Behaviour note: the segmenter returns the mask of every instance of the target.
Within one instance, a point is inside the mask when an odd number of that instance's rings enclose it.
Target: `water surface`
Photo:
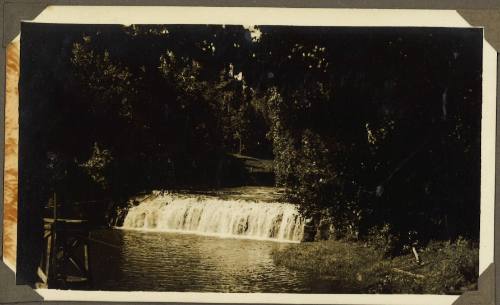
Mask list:
[[[318,281],[311,275],[304,272],[291,271],[284,267],[275,265],[270,254],[274,248],[287,247],[291,244],[268,241],[222,238],[189,234],[116,230],[101,230],[92,232],[92,238],[119,247],[112,247],[100,242],[91,243],[93,279],[93,289],[102,290],[163,291],[216,292],[244,292],[293,293],[327,292],[333,288]]]

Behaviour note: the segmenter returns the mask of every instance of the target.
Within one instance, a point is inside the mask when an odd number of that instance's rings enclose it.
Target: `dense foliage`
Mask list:
[[[66,26],[64,31],[57,31],[57,25],[34,26],[23,24],[21,96],[21,201],[46,202],[54,191],[67,201],[107,198],[115,202],[142,191],[180,187],[213,187],[246,182],[239,156],[248,155],[263,159],[273,159],[276,184],[286,189],[288,199],[298,204],[316,227],[326,226],[325,238],[379,239],[394,245],[388,251],[425,243],[431,238],[452,239],[462,236],[478,241],[479,213],[481,87],[481,32],[475,29],[367,28],[200,26]]]
[[[293,38],[281,34],[279,29],[271,29],[262,35],[262,42],[267,50],[286,52],[279,55],[286,62],[278,62],[274,57],[264,64],[266,68],[273,69],[275,75],[286,76],[286,81],[276,80],[268,90],[267,95],[278,183],[288,188],[290,199],[300,204],[305,213],[313,217],[317,224],[323,219],[330,219],[329,236],[353,238],[367,237],[383,230],[394,243],[394,250],[425,243],[430,238],[454,238],[461,235],[478,239],[479,213],[481,85],[480,49],[464,43],[463,39],[473,39],[479,47],[480,42],[469,33],[459,37],[451,32],[425,33],[409,29],[402,33],[389,32],[382,30],[350,31],[335,36],[336,39],[319,39],[327,34],[317,30],[295,31]],[[357,39],[366,39],[364,47],[351,41]]]

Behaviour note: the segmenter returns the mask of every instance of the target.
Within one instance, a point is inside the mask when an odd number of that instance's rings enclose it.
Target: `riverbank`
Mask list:
[[[395,293],[460,294],[464,291],[477,290],[478,255],[479,249],[466,240],[460,239],[455,242],[432,242],[425,248],[419,251],[419,264],[412,253],[392,258],[384,257],[382,250],[359,242],[341,241],[333,240],[295,244],[288,247],[273,250],[272,255],[274,262],[291,270],[314,272],[320,281],[333,283],[345,293]]]

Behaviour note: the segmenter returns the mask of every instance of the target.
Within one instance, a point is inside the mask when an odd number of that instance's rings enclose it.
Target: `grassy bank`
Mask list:
[[[419,251],[420,263],[416,262],[415,256],[411,253],[393,258],[384,257],[383,251],[359,242],[335,241],[325,241],[296,244],[273,251],[273,259],[279,265],[285,266],[290,269],[307,271],[315,274],[319,281],[336,289],[341,293],[394,293],[459,294],[466,290],[477,290],[478,255],[478,249],[462,238],[453,243],[447,242],[431,242],[426,248]]]

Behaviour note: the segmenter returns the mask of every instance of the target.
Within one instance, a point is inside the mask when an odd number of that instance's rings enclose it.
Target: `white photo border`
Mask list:
[[[29,22],[72,24],[205,24],[261,25],[325,26],[344,26],[415,27],[442,27],[465,28],[472,27],[455,10],[424,10],[299,8],[214,7],[138,6],[49,6],[37,17]],[[440,295],[423,295],[315,294],[249,293],[202,293],[180,292],[127,292],[105,291],[80,291],[45,289],[35,289],[46,301],[106,301],[153,302],[232,303],[336,304],[451,304],[460,296]],[[491,45],[483,37],[483,71],[481,157],[481,188],[480,249],[479,272],[482,273],[494,260],[495,169],[497,54]],[[19,42],[19,36],[14,40]]]

